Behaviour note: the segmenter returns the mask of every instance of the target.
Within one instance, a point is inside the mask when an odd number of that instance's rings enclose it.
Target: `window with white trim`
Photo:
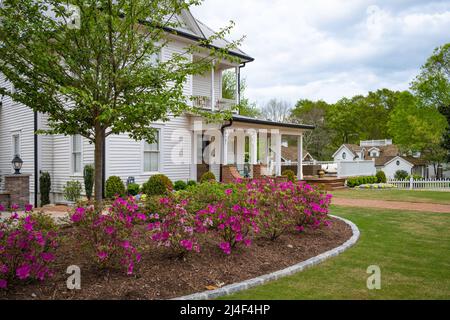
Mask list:
[[[14,158],[16,155],[20,157],[20,133],[14,133],[12,136],[12,154]]]
[[[153,143],[149,143],[145,141],[144,142],[144,172],[148,173],[159,172],[160,170],[160,158],[161,154],[160,149],[160,130],[157,130],[157,134],[155,135],[155,139],[156,139]]]
[[[82,171],[82,139],[81,135],[75,135],[73,136],[72,137],[72,145],[71,143],[72,151],[71,149],[72,157],[72,173],[77,174],[81,173]]]

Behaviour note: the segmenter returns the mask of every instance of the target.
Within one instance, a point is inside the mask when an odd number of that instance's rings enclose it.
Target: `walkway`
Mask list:
[[[390,201],[376,200],[356,199],[352,199],[334,198],[332,204],[340,206],[351,207],[361,207],[366,208],[366,207],[382,209],[405,210],[425,212],[446,213],[450,213],[450,205],[427,203],[416,203],[408,202]]]

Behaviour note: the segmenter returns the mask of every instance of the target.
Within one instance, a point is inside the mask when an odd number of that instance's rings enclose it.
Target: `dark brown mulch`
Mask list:
[[[99,271],[88,261],[72,250],[68,243],[60,247],[56,267],[56,272],[54,277],[42,283],[38,282],[26,284],[19,284],[7,291],[0,292],[0,299],[40,299],[44,300],[59,299],[118,299],[147,300],[168,299],[203,291],[253,278],[289,267],[341,245],[351,237],[352,233],[350,227],[340,220],[333,220],[332,227],[311,231],[301,235],[295,234],[288,234],[273,242],[261,239],[255,240],[251,247],[239,249],[230,256],[225,256],[211,239],[203,241],[201,254],[193,254],[184,259],[177,259],[169,256],[163,248],[153,248],[145,255],[135,275],[130,277],[118,271]],[[81,267],[81,291],[71,291],[66,288],[67,275],[66,270],[69,265],[77,265]]]

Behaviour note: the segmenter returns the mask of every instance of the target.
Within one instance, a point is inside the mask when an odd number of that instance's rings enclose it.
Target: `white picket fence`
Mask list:
[[[410,179],[408,180],[388,180],[387,183],[394,185],[399,189],[420,190],[443,190],[450,191],[450,179],[433,180],[429,179],[419,180]]]

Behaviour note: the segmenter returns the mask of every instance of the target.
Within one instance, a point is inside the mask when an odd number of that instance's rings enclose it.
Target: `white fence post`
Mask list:
[[[413,190],[414,182],[414,181],[413,177],[410,177],[410,190]]]
[[[408,190],[433,190],[450,191],[450,179],[446,179],[432,180],[431,179],[415,180],[412,178],[409,180],[401,180],[389,179],[387,183],[394,185],[399,189]]]

